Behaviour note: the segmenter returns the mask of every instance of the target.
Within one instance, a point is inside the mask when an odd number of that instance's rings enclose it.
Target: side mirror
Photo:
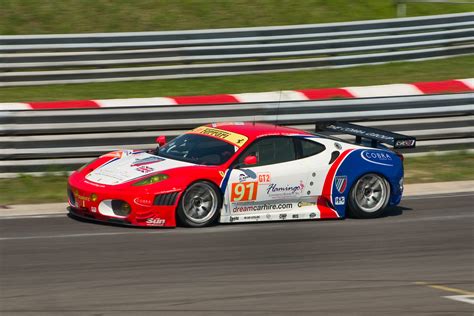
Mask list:
[[[155,141],[160,147],[166,144],[166,137],[162,135],[163,136],[158,136]]]
[[[244,161],[243,162],[244,165],[248,165],[248,166],[257,164],[258,160],[256,156],[252,155],[245,157]]]

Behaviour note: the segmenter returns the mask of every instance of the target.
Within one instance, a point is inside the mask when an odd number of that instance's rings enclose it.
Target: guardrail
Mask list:
[[[336,120],[357,122],[362,125],[378,127],[418,137],[416,152],[439,151],[472,148],[474,100],[473,93],[460,93],[458,94],[406,96],[401,97],[366,98],[343,100],[271,102],[232,104],[193,105],[92,109],[25,111],[0,111],[0,149],[0,176],[4,177],[18,173],[37,172],[60,169],[71,170],[101,154],[122,148],[137,149],[150,149],[155,147],[154,140],[158,135],[174,136],[198,125],[214,122],[235,121],[259,121],[294,126],[313,131],[315,121]]]
[[[111,33],[54,35],[0,36],[0,86],[12,86],[161,79],[218,76],[348,66],[396,61],[438,58],[474,53],[474,13],[457,14],[397,19],[393,19],[337,23],[287,26],[165,32]]]

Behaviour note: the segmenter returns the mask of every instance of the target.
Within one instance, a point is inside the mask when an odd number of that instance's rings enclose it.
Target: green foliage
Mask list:
[[[390,18],[396,17],[396,8],[392,0],[245,0],[136,0],[132,1],[126,0],[2,0],[0,12],[0,34],[41,34],[95,32],[118,32],[174,30],[213,28],[242,27],[299,24]],[[439,14],[472,11],[474,6],[467,4],[425,3],[408,4],[408,16]]]
[[[466,152],[461,152],[456,154],[444,155],[432,155],[417,157],[413,157],[405,159],[405,181],[408,183],[414,183],[437,182],[459,180],[474,180],[474,154]]]
[[[3,192],[0,196],[0,205],[9,204],[28,204],[52,202],[67,201],[66,189],[67,175],[58,176],[49,174],[41,177],[35,177],[28,175],[22,175],[17,178],[11,179],[0,179],[0,192]]]
[[[43,101],[77,99],[96,99],[146,97],[189,95],[199,95],[229,93],[256,92],[316,88],[338,87],[398,83],[407,83],[419,81],[430,81],[474,77],[474,56],[465,56],[439,60],[416,62],[400,62],[381,65],[364,66],[336,69],[325,69],[264,74],[191,79],[162,80],[146,81],[60,85],[0,88],[0,102]]]

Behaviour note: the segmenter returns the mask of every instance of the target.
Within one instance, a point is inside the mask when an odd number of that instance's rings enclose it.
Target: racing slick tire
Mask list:
[[[180,223],[192,227],[204,227],[213,224],[217,219],[220,213],[220,209],[222,204],[222,196],[220,190],[212,183],[205,181],[197,181],[199,182],[192,183],[183,193],[178,205],[177,214]]]
[[[352,187],[349,196],[349,216],[357,218],[375,218],[381,216],[388,203],[390,195],[390,186],[387,180],[383,176],[373,173],[368,173],[359,178]]]

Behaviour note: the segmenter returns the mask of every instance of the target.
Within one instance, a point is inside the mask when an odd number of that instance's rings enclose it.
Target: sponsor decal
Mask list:
[[[239,182],[243,182],[249,179],[256,180],[257,178],[257,174],[251,170],[247,169],[243,170],[241,170],[242,173],[238,175],[239,181]]]
[[[315,218],[316,217],[316,213],[310,213],[309,216],[311,218]]]
[[[283,186],[275,183],[270,183],[268,186],[267,190],[267,194],[272,197],[282,197],[297,196],[301,195],[305,186],[301,180],[299,185],[287,185]]]
[[[415,145],[416,141],[417,140],[412,139],[408,139],[406,140],[397,140],[395,143],[394,147],[413,147]]]
[[[230,222],[238,221],[239,219],[239,217],[237,216],[231,216],[230,218]]]
[[[252,179],[252,177],[246,174],[240,174],[239,177],[239,182],[244,182],[250,178]]]
[[[145,174],[153,172],[154,170],[153,168],[145,165],[146,166],[141,166],[135,169],[137,171],[141,172]]]
[[[326,126],[329,128],[335,131],[339,131],[343,133],[350,134],[354,134],[370,138],[375,138],[379,140],[382,140],[389,141],[393,140],[393,137],[385,134],[377,133],[371,130],[367,130],[361,129],[354,127],[349,127],[339,126],[331,124],[331,125]]]
[[[269,219],[271,219],[272,215],[271,217],[271,214],[266,214],[266,218]]]
[[[146,224],[150,226],[164,226],[166,221],[165,219],[157,218],[149,218],[146,220]]]
[[[298,207],[314,206],[316,205],[316,202],[301,201],[297,203]]]
[[[90,197],[88,196],[80,195],[78,191],[79,190],[74,190],[73,193],[75,197],[75,198],[80,200],[89,202],[90,201]]]
[[[335,197],[335,205],[344,205],[345,203],[345,197],[343,196],[339,196],[341,197]]]
[[[155,156],[152,156],[137,160],[131,164],[131,167],[136,167],[151,164],[162,161],[165,159]]]
[[[257,184],[259,184],[255,181],[256,182],[248,182],[232,183],[231,188],[231,199],[230,197],[231,202],[254,201],[256,200],[257,196]]]
[[[93,213],[97,213],[97,208],[95,207],[91,207],[90,211]]]
[[[279,214],[279,219],[284,220],[287,218],[287,214],[282,213],[284,214]]]
[[[189,133],[205,135],[210,136],[216,138],[222,139],[238,147],[242,146],[247,142],[248,138],[246,136],[231,132],[223,130],[216,128],[201,126],[189,132]]]
[[[75,206],[77,207],[81,207],[85,208],[86,206],[86,202],[90,202],[91,200],[92,199],[88,196],[81,195],[77,189],[73,189],[73,194],[75,198]]]
[[[265,204],[245,205],[237,205],[233,207],[232,212],[235,213],[239,213],[250,212],[276,210],[288,209],[292,209],[293,207],[293,203],[280,203],[276,204],[264,203]]]
[[[259,184],[269,184],[271,181],[271,174],[267,172],[263,173],[257,173],[258,179]]]
[[[347,176],[336,176],[334,181],[335,183],[336,188],[338,191],[338,192],[342,194],[345,190],[347,186]]]
[[[368,150],[364,150],[361,152],[361,156],[364,160],[369,162],[375,164],[386,166],[393,166],[392,159],[392,157],[388,153],[381,151]]]
[[[251,216],[244,216],[244,220],[259,220],[260,218],[260,216],[258,215],[253,215]]]
[[[299,217],[299,215],[297,214],[292,214],[292,219],[298,219]]]
[[[221,171],[219,171],[220,176],[223,177],[225,176],[225,172]]]
[[[134,203],[138,204],[136,205],[147,206],[151,206],[153,204],[153,200],[146,198],[141,198],[139,197],[134,199]]]

